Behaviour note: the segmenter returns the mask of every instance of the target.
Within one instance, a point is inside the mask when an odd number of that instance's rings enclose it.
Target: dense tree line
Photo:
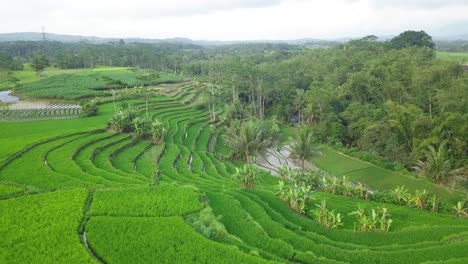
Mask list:
[[[184,73],[196,76],[218,85],[218,98],[241,105],[258,118],[275,115],[283,121],[301,123],[313,129],[315,138],[318,142],[358,148],[402,165],[411,170],[416,160],[423,158],[423,149],[430,145],[445,145],[449,150],[447,154],[455,169],[467,164],[468,144],[468,106],[467,101],[468,75],[460,65],[436,59],[434,44],[429,36],[423,32],[405,32],[387,42],[380,42],[371,36],[326,49],[288,50],[276,50],[238,54],[227,54],[221,57],[208,56],[206,60],[196,60],[184,66]],[[230,107],[238,112],[238,107]]]
[[[50,61],[51,65],[64,69],[75,68],[92,68],[96,66],[114,66],[137,67],[162,71],[179,73],[184,65],[194,60],[201,60],[209,58],[223,57],[227,54],[241,54],[254,53],[262,51],[283,50],[298,49],[298,47],[286,44],[235,44],[217,47],[215,46],[208,48],[192,44],[182,43],[166,43],[152,44],[138,43],[112,42],[105,44],[92,44],[84,42],[78,43],[65,43],[54,41],[16,41],[12,42],[0,42],[0,54],[20,63],[29,63],[38,57],[46,57]]]
[[[231,104],[227,115],[234,118],[252,115],[259,119],[275,116],[283,122],[299,123],[311,127],[315,140],[323,143],[353,147],[396,162],[409,169],[423,156],[421,150],[430,145],[446,145],[454,168],[466,164],[468,151],[468,108],[467,97],[468,75],[461,65],[436,58],[432,38],[424,32],[407,31],[386,42],[378,41],[374,35],[326,48],[317,49],[285,44],[238,44],[207,47],[180,43],[145,44],[120,42],[103,44],[17,41],[0,43],[0,56],[7,58],[0,61],[9,64],[5,68],[14,69],[17,62],[32,62],[40,56],[46,57],[50,64],[63,68],[86,68],[98,65],[134,67],[180,73],[213,84],[206,87],[206,104],[213,110],[222,105]]]

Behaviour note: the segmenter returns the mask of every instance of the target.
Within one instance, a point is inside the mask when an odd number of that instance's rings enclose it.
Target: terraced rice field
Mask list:
[[[382,168],[367,162],[362,161],[343,154],[327,147],[322,147],[321,149],[322,155],[313,159],[314,163],[320,168],[330,172],[335,175],[341,176],[345,176],[354,181],[357,182],[365,183],[370,189],[382,191],[387,190],[392,190],[398,185],[403,185],[411,191],[426,189],[431,192],[434,188],[432,183],[425,179],[418,179],[411,175],[407,175]],[[442,198],[456,202],[464,198],[465,195],[463,191],[459,190],[452,191],[447,187],[441,187],[440,193]]]
[[[218,151],[226,152],[219,133],[212,133],[207,110],[196,110],[191,104],[200,92],[188,84],[171,97],[165,96],[151,98],[148,104],[149,114],[162,120],[169,130],[162,144],[154,145],[126,134],[111,134],[103,129],[112,105],[102,105],[101,117],[88,119],[90,124],[78,122],[76,128],[66,128],[63,133],[40,133],[33,141],[12,153],[8,150],[0,165],[0,263],[243,263],[428,263],[432,261],[447,261],[451,263],[468,263],[468,220],[448,215],[440,215],[404,207],[373,203],[321,193],[314,194],[316,201],[327,198],[330,207],[345,215],[361,204],[371,207],[386,206],[393,216],[394,226],[388,234],[354,232],[353,217],[345,216],[345,226],[340,229],[327,229],[317,224],[309,217],[296,214],[274,194],[278,179],[264,173],[253,190],[241,190],[238,183],[232,176],[237,164],[224,160]],[[228,235],[213,241],[199,233],[188,222],[186,218],[207,207],[212,208],[213,213],[225,227]],[[160,186],[151,186],[155,163],[163,173]],[[147,111],[144,98],[131,101],[141,116]],[[70,120],[44,121],[52,129],[59,129]],[[15,131],[10,130],[3,138],[15,138]],[[15,125],[18,130],[31,124]],[[313,203],[308,205],[307,212],[314,207]]]
[[[0,112],[0,120],[35,120],[46,119],[63,118],[67,118],[78,117],[82,110],[81,106],[73,104],[58,104],[43,102],[19,102],[13,104],[7,109]]]

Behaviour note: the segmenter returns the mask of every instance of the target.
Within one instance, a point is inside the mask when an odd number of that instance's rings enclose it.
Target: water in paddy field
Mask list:
[[[15,96],[10,95],[11,91],[12,90],[9,90],[5,91],[0,91],[0,102],[10,103],[15,102],[19,102],[20,100],[20,98]]]

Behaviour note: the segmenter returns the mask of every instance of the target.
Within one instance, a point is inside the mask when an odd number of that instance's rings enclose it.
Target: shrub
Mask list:
[[[328,228],[338,228],[339,226],[343,226],[342,219],[342,218],[339,212],[335,214],[334,210],[330,211],[327,209],[326,204],[326,200],[321,200],[321,204],[316,204],[317,209],[311,211],[311,212],[314,216],[316,222]]]
[[[85,117],[96,116],[98,112],[98,110],[97,105],[95,100],[91,100],[89,101],[81,101],[80,104],[81,108],[80,117]]]
[[[206,207],[198,213],[188,216],[186,220],[187,220],[188,224],[192,226],[196,230],[207,238],[215,240],[222,240],[227,236],[227,232],[224,226],[220,221],[222,217],[216,217],[213,213],[211,207]]]
[[[372,232],[376,230],[379,230],[383,232],[388,232],[393,220],[388,217],[392,216],[387,212],[387,208],[383,208],[371,209],[369,213],[362,207],[358,205],[358,209],[348,214],[349,215],[355,215],[358,223],[355,223],[355,227],[360,231],[367,232]]]
[[[255,181],[257,177],[258,171],[256,167],[249,164],[247,164],[240,168],[236,168],[236,172],[234,176],[238,179],[244,189],[250,189],[254,187]]]

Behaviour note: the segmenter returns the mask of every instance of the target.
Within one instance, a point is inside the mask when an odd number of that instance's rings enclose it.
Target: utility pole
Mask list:
[[[45,29],[43,25],[42,27],[42,37],[43,41],[46,41]]]

